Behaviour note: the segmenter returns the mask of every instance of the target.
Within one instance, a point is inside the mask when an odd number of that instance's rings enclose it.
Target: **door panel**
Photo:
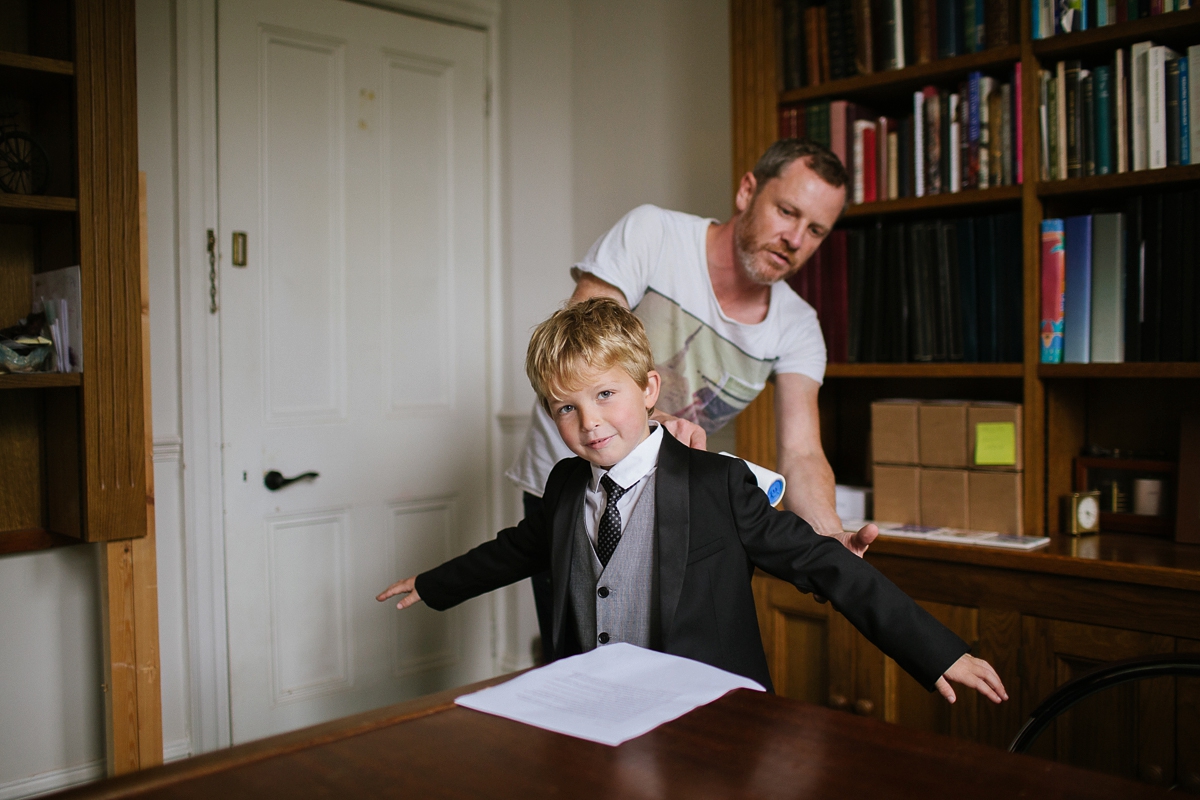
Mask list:
[[[478,31],[337,0],[242,0],[219,3],[218,74],[221,248],[226,253],[234,230],[247,234],[247,265],[236,268],[223,256],[220,277],[225,521],[233,738],[240,742],[485,677],[491,673],[491,634],[485,598],[441,614],[421,606],[401,612],[372,598],[395,579],[425,570],[487,538],[486,264],[485,35]],[[262,476],[271,469],[288,476],[314,470],[320,477],[268,492]]]

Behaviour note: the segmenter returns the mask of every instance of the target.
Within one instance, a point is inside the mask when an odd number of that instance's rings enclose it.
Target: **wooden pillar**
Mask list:
[[[735,193],[743,175],[752,169],[758,158],[777,139],[777,116],[776,101],[778,94],[775,46],[775,3],[771,0],[731,0],[730,9],[733,166],[733,186]],[[737,455],[773,469],[776,457],[774,391],[763,391],[736,419]]]
[[[141,333],[146,502],[145,507],[147,535],[143,538],[100,543],[105,677],[106,745],[109,776],[119,775],[163,763],[155,528],[151,408],[148,289],[148,262],[145,173],[139,173]]]

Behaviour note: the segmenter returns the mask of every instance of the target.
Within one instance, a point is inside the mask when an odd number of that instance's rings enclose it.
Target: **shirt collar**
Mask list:
[[[589,488],[593,491],[598,491],[601,477],[606,474],[618,485],[627,489],[645,477],[656,465],[663,437],[663,429],[658,423],[651,421],[651,434],[638,445],[624,458],[609,470],[595,465],[591,465],[592,476]]]

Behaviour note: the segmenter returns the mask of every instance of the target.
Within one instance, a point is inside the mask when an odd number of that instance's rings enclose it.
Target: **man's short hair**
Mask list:
[[[605,297],[594,297],[559,310],[536,328],[531,337],[527,351],[526,372],[540,402],[549,411],[549,399],[579,387],[588,373],[603,372],[619,365],[643,390],[648,384],[648,373],[655,368],[650,346],[641,320],[615,300]]]
[[[758,161],[753,170],[758,192],[771,179],[779,177],[783,170],[795,160],[805,158],[808,167],[814,171],[824,182],[835,188],[847,186],[849,182],[849,177],[844,166],[838,157],[830,149],[819,143],[808,139],[786,138],[777,141],[768,148]]]

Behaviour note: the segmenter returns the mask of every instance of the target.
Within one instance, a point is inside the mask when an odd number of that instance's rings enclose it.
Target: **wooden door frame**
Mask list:
[[[217,0],[175,0],[176,168],[182,449],[184,455],[183,492],[183,526],[188,632],[189,703],[193,752],[200,753],[231,745],[232,739],[225,583],[224,510],[221,440],[220,314],[211,312],[207,233],[219,230],[217,136]],[[485,64],[490,113],[485,121],[487,225],[485,259],[489,347],[487,354],[488,484],[493,493],[487,506],[489,527],[503,516],[500,422],[495,411],[503,390],[503,378],[496,366],[503,363],[503,278],[508,265],[502,264],[501,209],[500,117],[495,99],[499,82],[500,0],[347,0],[482,30],[488,43]],[[497,621],[494,602],[491,611],[493,641],[497,640]],[[217,241],[217,273],[219,277],[223,243]]]

